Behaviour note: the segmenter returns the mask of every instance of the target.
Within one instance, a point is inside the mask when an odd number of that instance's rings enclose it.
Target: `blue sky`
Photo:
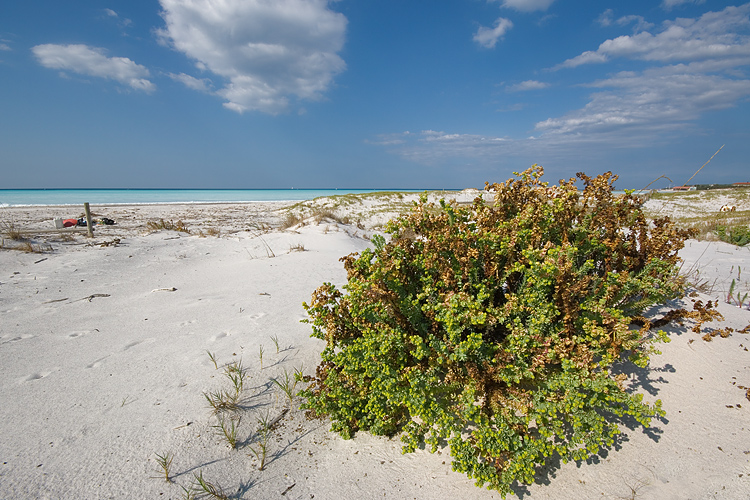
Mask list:
[[[0,188],[110,187],[241,188],[481,188],[485,181],[500,182],[536,163],[545,166],[545,179],[553,183],[582,171],[592,176],[609,170],[619,175],[618,188],[640,188],[663,175],[682,185],[721,145],[726,146],[691,182],[750,182],[750,4],[702,0],[627,1],[575,0],[78,0],[74,2],[29,0],[0,3]]]

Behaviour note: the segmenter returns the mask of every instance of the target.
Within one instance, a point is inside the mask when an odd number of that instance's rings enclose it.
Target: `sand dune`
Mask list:
[[[474,487],[472,480],[451,471],[448,452],[401,455],[399,441],[362,434],[347,442],[328,431],[329,422],[306,419],[297,399],[270,435],[265,471],[250,448],[257,448],[258,419],[279,416],[287,405],[285,394],[270,380],[299,369],[313,373],[322,342],[311,338],[302,304],[323,281],[342,285],[346,277],[339,257],[368,247],[372,227],[328,221],[287,230],[259,231],[260,227],[276,225],[283,215],[280,204],[92,207],[119,224],[97,229],[95,238],[48,236],[54,251],[42,254],[0,250],[0,499],[183,498],[183,490],[199,472],[232,498],[352,499],[357,498],[501,498],[497,493]],[[648,430],[627,430],[621,442],[590,463],[568,463],[540,473],[537,484],[516,489],[518,498],[529,499],[638,498],[673,499],[750,499],[750,402],[745,395],[750,383],[750,335],[738,333],[706,343],[686,325],[669,328],[671,340],[647,369],[630,374],[649,400],[661,398],[668,416]],[[732,278],[746,288],[750,267],[750,250],[717,242],[688,241],[683,270],[699,274],[708,298],[719,299],[725,325],[739,330],[750,324],[750,311],[723,302]],[[231,387],[223,368],[239,359],[247,370],[236,451],[214,429],[217,423],[203,394]],[[47,228],[61,207],[3,209],[20,228]],[[183,220],[194,232],[146,231],[146,220]],[[173,456],[170,484],[161,477],[156,454]],[[199,237],[197,231],[217,227],[220,236]]]

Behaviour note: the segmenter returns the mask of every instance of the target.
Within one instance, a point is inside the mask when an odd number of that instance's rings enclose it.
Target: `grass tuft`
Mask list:
[[[213,363],[215,367],[215,369],[218,369],[218,366],[215,354],[207,350],[208,351],[206,351],[210,359]]]
[[[226,495],[221,487],[212,483],[205,479],[201,470],[198,474],[194,473],[194,477],[198,487],[204,492],[213,498],[220,500],[229,500],[229,497]]]
[[[258,432],[259,436],[259,440],[255,446],[249,446],[250,449],[255,456],[259,463],[259,470],[264,471],[268,448],[268,441],[270,436],[271,426],[269,422],[269,414],[267,414],[259,419],[259,428]]]
[[[21,231],[19,227],[14,224],[16,223],[12,222],[4,222],[0,224],[0,228],[5,235],[10,239],[16,241],[20,241],[23,239]]]
[[[226,391],[222,390],[223,391],[205,392],[203,394],[210,406],[216,414],[227,411],[232,412],[237,411],[241,408],[239,402],[240,394],[237,392]]]
[[[232,449],[236,449],[237,445],[237,433],[241,419],[241,418],[233,419],[235,418],[230,418],[228,423],[221,415],[219,418],[219,424],[212,427],[216,428],[220,435],[223,436]]]
[[[159,470],[164,474],[165,482],[171,482],[170,475],[171,466],[174,456],[168,452],[162,455],[156,453],[156,460],[161,469]]]
[[[234,387],[237,394],[241,393],[244,387],[244,380],[246,376],[246,371],[242,365],[242,360],[236,361],[225,368],[224,374],[232,383]]]
[[[190,231],[185,224],[181,221],[175,222],[171,220],[167,221],[161,219],[155,222],[151,221],[147,222],[147,226],[151,231],[166,230],[177,231],[186,233],[190,234]]]
[[[271,377],[270,381],[280,388],[288,398],[291,407],[295,394],[295,390],[298,380],[297,376],[290,376],[289,372],[284,368],[284,377],[276,379]]]
[[[295,245],[290,245],[290,247],[289,252],[302,252],[306,251],[304,244],[300,243]]]

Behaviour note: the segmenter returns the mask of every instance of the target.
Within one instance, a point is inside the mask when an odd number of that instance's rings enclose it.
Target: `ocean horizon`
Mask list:
[[[84,203],[114,205],[143,204],[213,203],[240,203],[301,201],[310,200],[318,197],[351,194],[366,194],[380,192],[423,192],[429,190],[423,189],[298,189],[165,189],[139,188],[135,189],[119,188],[78,188],[74,189],[52,188],[50,189],[0,189],[0,207],[24,206],[73,205],[80,205]]]

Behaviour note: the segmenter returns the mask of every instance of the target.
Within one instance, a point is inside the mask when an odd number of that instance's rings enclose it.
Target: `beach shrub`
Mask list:
[[[750,243],[750,226],[745,225],[729,226],[722,226],[717,226],[717,234],[720,240],[739,246],[744,246]]]
[[[592,178],[582,174],[553,186],[541,181],[543,168],[535,166],[504,183],[487,185],[494,203],[477,198],[471,206],[421,201],[409,212],[386,225],[390,239],[373,236],[374,248],[342,258],[349,278],[342,290],[327,282],[316,290],[306,305],[314,337],[327,341],[315,377],[301,394],[307,399],[303,406],[315,414],[332,418],[332,429],[348,439],[359,429],[383,436],[401,433],[405,453],[426,445],[433,451],[448,444],[452,458],[452,468],[505,495],[515,482],[531,483],[538,468],[558,456],[562,461],[584,460],[613,445],[625,419],[647,427],[652,418],[664,415],[658,400],[650,404],[624,384],[625,375],[616,375],[618,365],[630,362],[645,366],[661,334],[651,334],[643,309],[681,295],[684,291],[676,269],[678,251],[691,231],[676,228],[667,217],[648,223],[641,209],[641,201],[630,193],[614,196],[611,172]]]

